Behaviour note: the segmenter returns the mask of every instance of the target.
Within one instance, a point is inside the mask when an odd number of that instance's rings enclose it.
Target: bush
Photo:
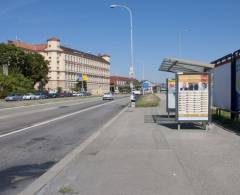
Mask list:
[[[11,93],[19,93],[23,94],[27,92],[34,91],[33,87],[34,83],[33,81],[25,77],[21,74],[12,74],[8,76],[7,76],[0,74],[0,97],[4,97]]]

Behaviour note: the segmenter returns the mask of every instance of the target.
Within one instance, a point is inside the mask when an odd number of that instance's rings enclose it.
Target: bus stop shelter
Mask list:
[[[196,61],[182,59],[172,58],[164,58],[160,66],[159,71],[162,71],[176,73],[182,72],[183,73],[199,73],[208,72],[212,69],[214,68],[214,64],[210,64]]]
[[[178,124],[178,129],[180,129],[180,123],[193,123],[197,122],[200,123],[207,128],[207,124],[211,121],[211,103],[210,99],[211,95],[211,78],[210,71],[214,68],[214,64],[205,63],[201,62],[183,59],[173,58],[164,58],[158,70],[168,72],[175,73],[175,79],[170,80],[172,81],[166,83],[167,87],[166,97],[167,103],[166,108],[168,113],[169,105],[174,106],[175,118],[168,118],[164,117],[161,122],[169,123],[173,123],[173,122]],[[173,80],[175,84],[173,86]]]

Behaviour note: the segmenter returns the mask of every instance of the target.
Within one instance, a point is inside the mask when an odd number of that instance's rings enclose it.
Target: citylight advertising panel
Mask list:
[[[236,60],[236,108],[238,112],[240,109],[240,58],[239,58],[237,59]]]
[[[176,95],[176,86],[175,79],[168,79],[167,82],[167,112],[172,111],[176,110],[175,109]]]
[[[177,112],[178,121],[208,121],[209,119],[209,75],[207,74],[184,74],[182,75],[178,75],[178,99]]]

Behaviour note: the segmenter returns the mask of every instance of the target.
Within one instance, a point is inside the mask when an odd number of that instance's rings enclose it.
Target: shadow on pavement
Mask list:
[[[54,161],[50,161],[40,164],[33,164],[17,166],[8,168],[0,171],[0,192],[2,192],[10,188],[16,188],[16,184],[23,181],[33,178],[41,176],[44,173],[52,166],[56,163]]]
[[[168,115],[144,115],[144,123],[158,123],[156,124],[164,126],[170,129],[176,130],[178,129],[176,120],[175,119],[175,115],[170,115],[168,118]],[[202,124],[196,123],[181,123],[181,129],[188,130],[198,129],[202,130],[203,129],[201,125]]]

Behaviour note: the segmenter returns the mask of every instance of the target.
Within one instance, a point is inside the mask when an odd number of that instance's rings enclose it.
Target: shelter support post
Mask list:
[[[178,132],[181,128],[180,123],[178,123]]]

